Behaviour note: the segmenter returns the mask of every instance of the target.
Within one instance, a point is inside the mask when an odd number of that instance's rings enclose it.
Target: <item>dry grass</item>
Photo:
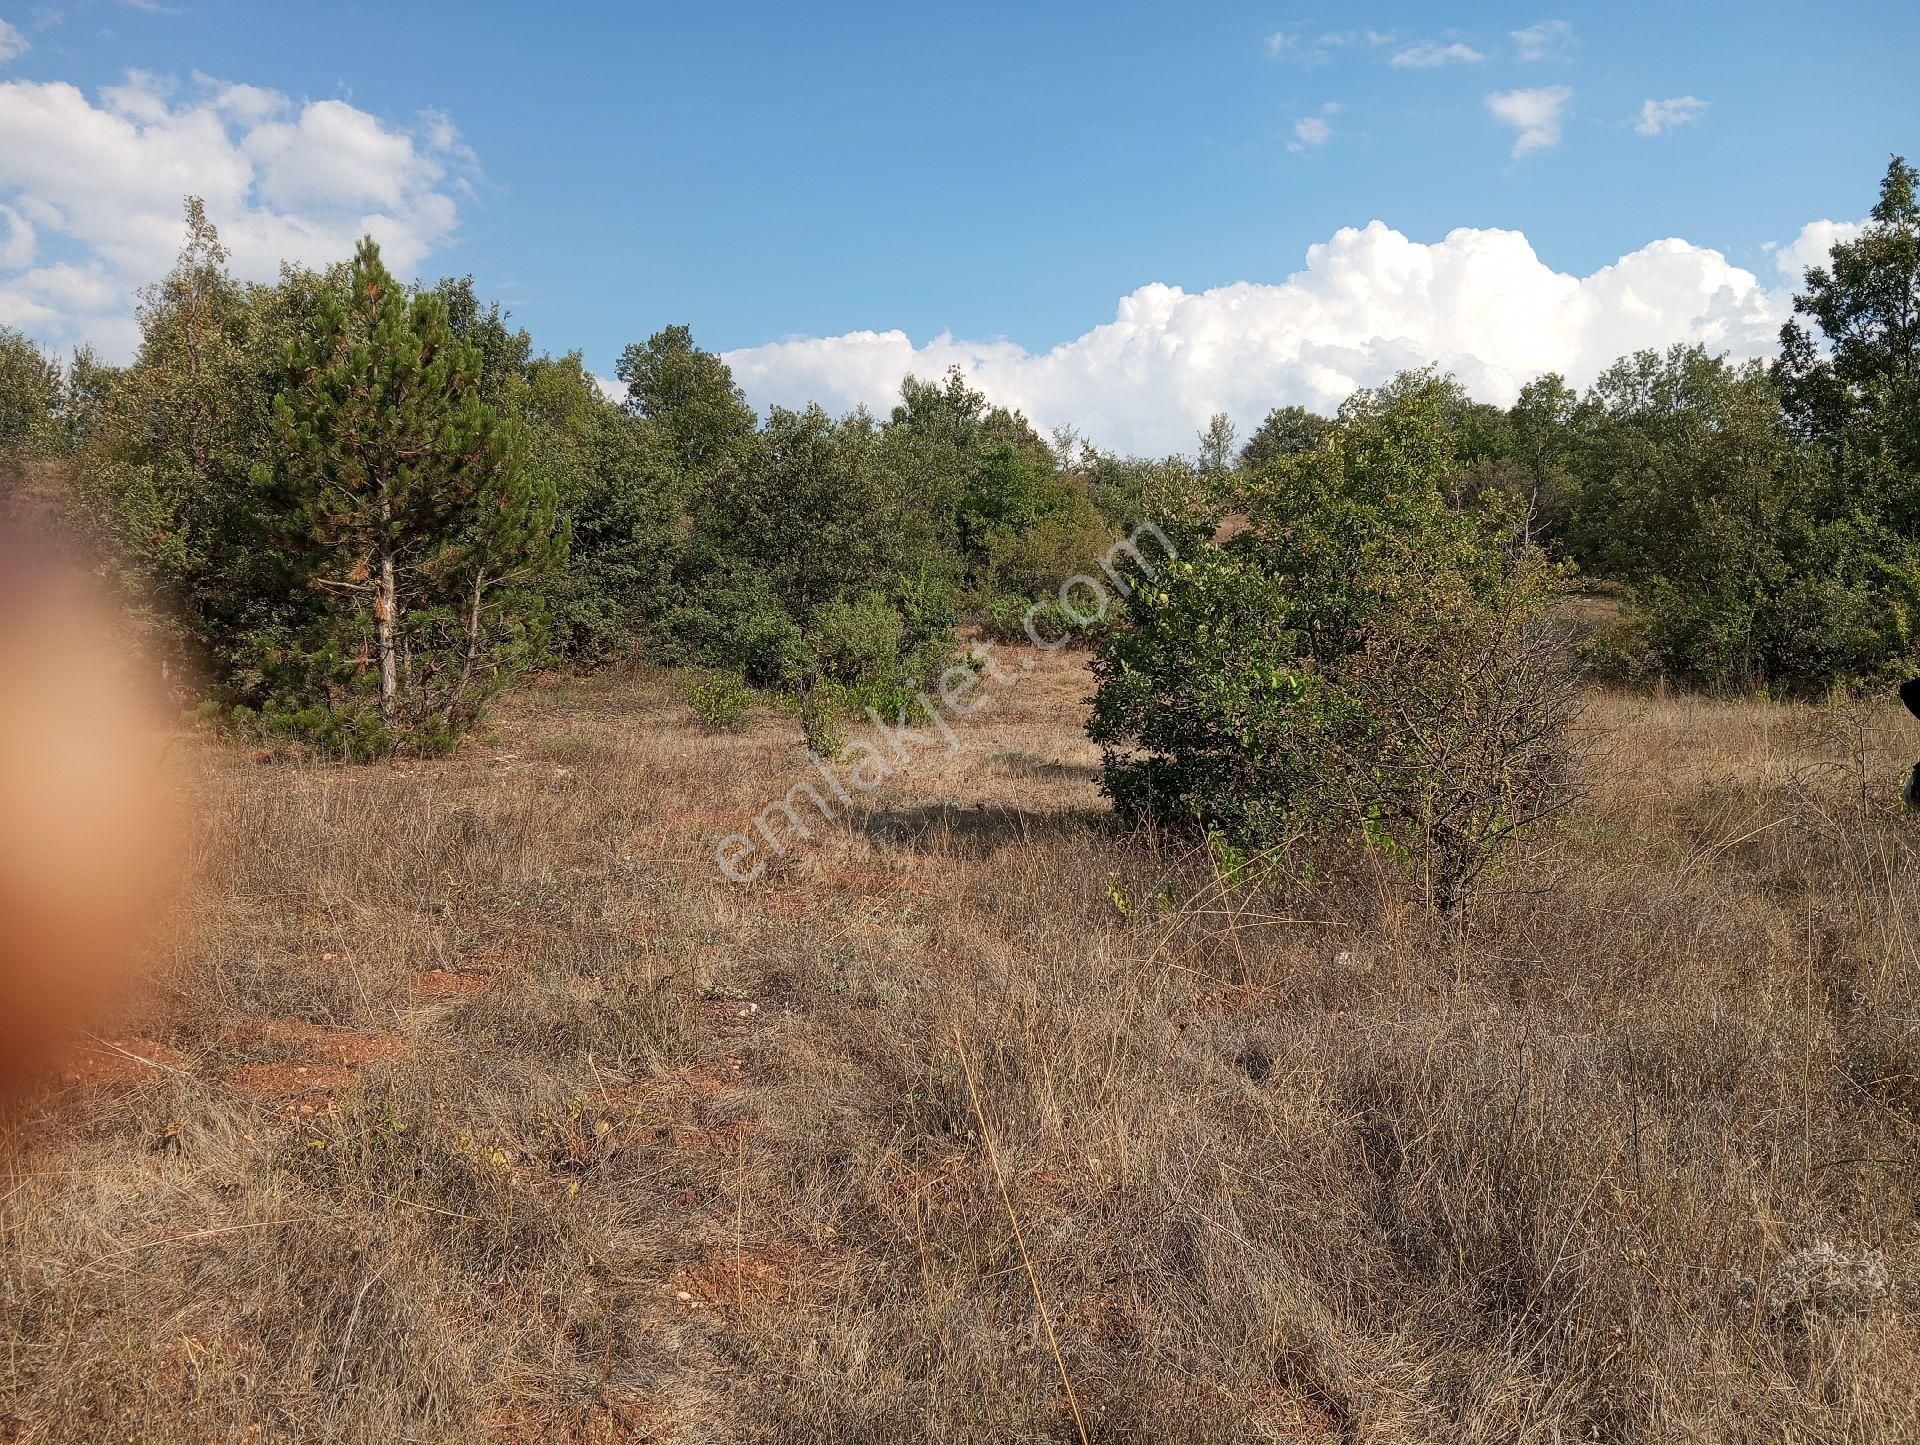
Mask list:
[[[709,849],[802,776],[788,723],[710,737],[694,728],[670,679],[607,677],[524,693],[458,760],[355,769],[265,764],[209,748],[203,886],[163,944],[163,988],[15,1126],[0,1192],[0,1293],[6,1320],[0,1439],[226,1441],[1034,1441],[1078,1438],[1033,1292],[1040,1290],[1092,1441],[1870,1440],[1920,1437],[1913,1283],[1920,1263],[1920,969],[1912,824],[1885,811],[1908,746],[1891,711],[1814,739],[1804,710],[1597,696],[1604,765],[1592,802],[1507,872],[1463,939],[1418,913],[1386,877],[1309,890],[1221,891],[1204,865],[1110,833],[1078,728],[1085,673],[1056,658],[911,773],[743,889],[720,880]]]

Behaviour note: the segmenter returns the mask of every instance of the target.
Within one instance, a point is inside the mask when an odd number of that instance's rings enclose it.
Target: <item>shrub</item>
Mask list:
[[[1409,868],[1430,906],[1452,913],[1516,834],[1563,805],[1570,794],[1566,735],[1574,698],[1564,634],[1547,616],[1561,575],[1499,510],[1457,510],[1444,499],[1454,453],[1445,408],[1450,384],[1417,375],[1349,404],[1344,433],[1329,449],[1275,463],[1253,486],[1251,527],[1223,543],[1194,546],[1150,585],[1136,588],[1094,662],[1099,685],[1089,732],[1104,747],[1104,788],[1131,821],[1217,834],[1237,848],[1282,856],[1357,839]]]
[[[1596,680],[1625,686],[1641,686],[1663,676],[1661,657],[1656,641],[1649,633],[1647,618],[1643,609],[1629,608],[1619,617],[1598,628],[1577,642],[1576,654],[1582,673]]]
[[[845,745],[844,723],[856,710],[858,699],[846,685],[825,681],[796,696],[795,709],[801,723],[805,744],[809,751],[825,758],[837,758]]]
[[[728,730],[738,727],[748,716],[755,700],[753,691],[739,673],[721,670],[696,674],[688,682],[685,693],[688,704],[704,726],[710,730]]]
[[[904,625],[902,619],[881,594],[870,594],[856,600],[834,600],[816,610],[807,638],[819,671],[829,680],[849,686],[892,673],[900,665]]]
[[[740,673],[751,687],[779,690],[804,671],[806,649],[801,630],[760,579],[748,573],[724,571],[702,578],[697,586],[687,586],[665,612],[659,628],[662,654],[668,661]]]
[[[983,620],[983,633],[992,641],[1005,644],[1032,643],[1036,637],[1050,644],[1061,638],[1074,647],[1090,645],[1104,628],[1104,619],[1083,621],[1065,611],[1056,598],[1042,597],[1031,600],[1018,596],[1002,596],[991,604]]]

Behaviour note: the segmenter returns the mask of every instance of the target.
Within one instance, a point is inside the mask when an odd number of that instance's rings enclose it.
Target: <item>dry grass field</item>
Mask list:
[[[960,734],[743,887],[721,878],[711,848],[806,775],[793,723],[768,714],[740,733],[701,732],[666,675],[609,675],[524,690],[455,759],[349,768],[260,759],[213,743],[193,746],[205,813],[196,887],[160,942],[152,994],[8,1125],[0,1200],[0,1441],[999,1441],[1875,1441],[1919,1438],[1920,900],[1912,823],[1886,807],[1916,740],[1892,709],[1852,720],[1784,707],[1595,695],[1592,797],[1502,874],[1465,934],[1418,912],[1392,877],[1350,876],[1317,888],[1221,888],[1207,864],[1112,832],[1080,729],[1089,677],[1074,659],[1048,658]]]

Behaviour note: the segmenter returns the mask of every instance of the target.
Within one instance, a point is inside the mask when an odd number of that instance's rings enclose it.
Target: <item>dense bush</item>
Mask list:
[[[1636,625],[1664,677],[1717,690],[1768,688],[1815,695],[1834,684],[1908,675],[1920,661],[1920,374],[1920,214],[1914,169],[1895,158],[1862,235],[1833,247],[1829,265],[1808,270],[1795,321],[1783,328],[1781,357],[1771,369],[1727,363],[1693,347],[1627,357],[1610,369],[1576,408],[1548,409],[1535,433],[1551,446],[1553,469],[1571,477],[1576,499],[1552,533],[1586,569],[1631,583]]]
[[[696,507],[691,545],[672,585],[660,628],[670,658],[735,669],[755,686],[786,695],[803,722],[810,748],[836,752],[839,720],[869,705],[894,712],[951,651],[953,621],[946,580],[925,553],[925,533],[911,521],[911,495],[901,487],[879,430],[863,415],[835,420],[816,407],[802,412],[773,408],[764,428],[726,449]]]
[[[725,671],[696,671],[689,674],[686,695],[690,707],[705,726],[713,730],[724,730],[738,727],[747,719],[756,697],[741,674]]]
[[[0,479],[24,457],[45,448],[54,440],[55,416],[61,393],[61,373],[57,364],[22,334],[0,324]]]
[[[1154,583],[1136,589],[1094,663],[1099,684],[1090,732],[1104,748],[1104,786],[1124,815],[1139,822],[1215,833],[1236,848],[1311,858],[1331,844],[1360,839],[1406,864],[1433,905],[1451,911],[1514,835],[1561,806],[1568,796],[1566,728],[1573,700],[1563,643],[1547,616],[1560,575],[1539,550],[1519,539],[1510,513],[1450,506],[1443,488],[1456,463],[1450,384],[1417,374],[1378,394],[1358,394],[1343,411],[1341,434],[1324,449],[1273,462],[1250,491],[1251,525],[1226,541],[1191,548]]]
[[[1061,605],[1057,595],[1031,598],[1014,594],[995,599],[983,616],[982,632],[989,640],[1004,644],[1024,644],[1036,642],[1044,646],[1090,646],[1105,628],[1105,619],[1074,615]]]

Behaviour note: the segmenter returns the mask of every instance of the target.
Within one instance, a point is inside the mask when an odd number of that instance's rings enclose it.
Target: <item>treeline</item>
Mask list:
[[[1776,689],[1804,693],[1911,669],[1920,619],[1920,223],[1913,168],[1894,160],[1863,235],[1834,247],[1827,266],[1810,271],[1774,362],[1733,363],[1698,346],[1639,353],[1616,362],[1582,396],[1553,374],[1537,379],[1505,411],[1453,394],[1450,425],[1458,443],[1457,498],[1501,495],[1522,507],[1533,538],[1577,565],[1581,577],[1622,584],[1629,602],[1629,625],[1604,639],[1598,662],[1618,672],[1717,690]],[[1318,448],[1339,424],[1289,407],[1273,413],[1241,452],[1242,465],[1256,470],[1276,456]]]
[[[636,654],[711,670],[715,716],[746,688],[791,706],[813,746],[831,749],[839,720],[868,706],[897,707],[952,650],[953,627],[969,614],[1008,635],[1067,578],[1090,569],[1118,534],[1148,520],[1201,548],[1238,514],[1266,540],[1313,531],[1328,508],[1354,508],[1458,554],[1467,517],[1478,546],[1618,587],[1627,620],[1593,644],[1597,666],[1704,688],[1812,691],[1909,667],[1920,617],[1920,226],[1913,169],[1895,159],[1865,232],[1809,274],[1774,363],[1731,363],[1696,347],[1625,357],[1582,394],[1546,375],[1507,409],[1474,402],[1451,380],[1417,372],[1330,417],[1280,407],[1240,446],[1222,417],[1203,435],[1195,458],[1115,457],[990,403],[959,376],[906,382],[889,416],[749,408],[724,364],[676,326],[627,348],[617,368],[625,398],[609,401],[576,355],[546,356],[467,280],[402,285],[367,241],[351,262],[258,285],[233,280],[213,224],[189,201],[186,244],[172,273],[142,294],[138,356],[119,368],[83,352],[59,367],[17,334],[0,331],[0,471],[21,455],[58,458],[78,520],[102,547],[155,638],[229,726],[360,756],[446,748],[504,682],[530,666],[600,664]],[[1393,490],[1412,480],[1435,509]]]
[[[190,200],[185,244],[173,272],[141,295],[139,354],[122,369],[83,351],[62,370],[17,334],[0,334],[0,444],[8,455],[56,458],[69,481],[71,510],[111,564],[156,643],[205,694],[205,711],[242,730],[359,756],[444,749],[505,680],[531,666],[600,664],[635,655],[708,668],[792,706],[813,745],[829,745],[838,719],[868,705],[895,705],[950,648],[954,619],[1002,594],[1044,592],[1096,551],[1162,470],[1083,450],[1065,467],[1062,446],[949,375],[940,385],[908,380],[890,418],[779,409],[757,418],[722,363],[675,326],[627,348],[618,365],[625,401],[610,401],[576,355],[546,357],[464,278],[411,288],[396,281],[369,240],[350,262],[322,272],[289,269],[271,286],[234,281],[213,223]]]

